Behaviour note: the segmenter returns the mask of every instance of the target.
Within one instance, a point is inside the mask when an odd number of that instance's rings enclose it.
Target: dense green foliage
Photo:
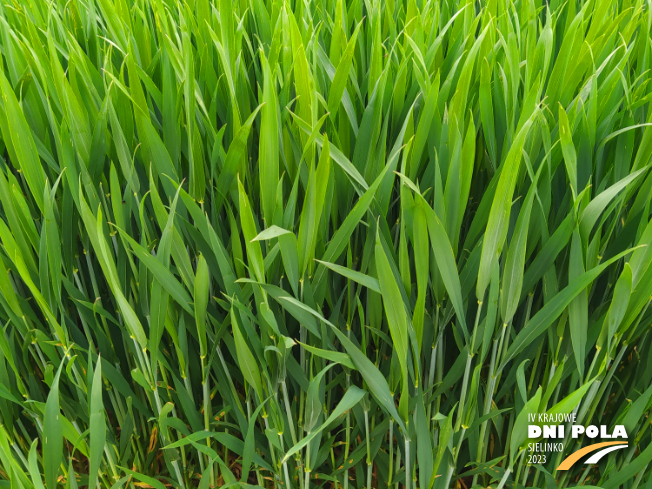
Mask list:
[[[487,0],[10,0],[0,5],[0,260],[7,272],[0,275],[0,486],[23,489],[248,486],[310,488],[566,487],[590,484],[609,489],[652,487],[651,403],[652,189],[652,5],[649,0]],[[563,453],[549,453],[545,464],[529,464],[526,449],[527,413],[575,413],[579,424],[625,425],[630,446],[610,454],[597,465],[578,464],[569,472],[554,472],[563,457],[596,439],[565,437]]]

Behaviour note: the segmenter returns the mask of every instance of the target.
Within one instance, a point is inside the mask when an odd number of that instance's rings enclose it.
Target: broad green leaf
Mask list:
[[[258,234],[249,198],[248,197],[240,180],[238,178],[239,198],[239,208],[242,231],[244,236],[247,253],[247,257],[254,276],[260,282],[265,282],[265,271],[263,261],[262,251],[260,243],[254,239]]]
[[[195,280],[194,297],[194,308],[197,331],[200,347],[200,358],[206,357],[208,351],[206,329],[206,322],[207,320],[206,313],[209,296],[209,291],[210,277],[207,263],[203,256],[199,256]]]
[[[257,241],[268,240],[282,236],[288,234],[293,234],[289,231],[281,228],[275,225],[273,225],[268,228],[260,232],[252,241]]]
[[[45,183],[45,178],[30,128],[13,90],[4,73],[0,72],[0,85],[4,106],[4,110],[9,121],[9,135],[4,134],[4,138],[11,137],[12,146],[18,160],[12,163],[19,166],[24,175],[35,202],[41,211],[44,211],[43,190]]]
[[[279,179],[279,145],[278,114],[279,110],[276,92],[275,79],[275,67],[270,67],[265,55],[260,53],[263,75],[263,106],[261,112],[261,126],[259,160],[260,168],[259,173],[261,197],[261,205],[265,222],[269,226],[273,224],[276,195],[276,189]]]
[[[510,148],[505,161],[500,167],[500,175],[488,220],[482,246],[482,252],[476,290],[476,296],[479,301],[483,301],[486,289],[490,279],[492,264],[500,256],[507,234],[507,228],[511,211],[512,199],[520,166],[523,147],[534,117],[535,117],[536,111],[528,121],[524,123],[514,140]]]
[[[516,418],[512,432],[510,442],[510,466],[513,466],[519,451],[520,447],[527,438],[528,434],[528,426],[530,423],[528,415],[536,414],[540,403],[542,392],[542,390],[540,386],[533,397],[528,400]]]
[[[377,231],[375,247],[375,260],[384,308],[386,314],[393,343],[393,349],[397,356],[401,367],[403,388],[399,408],[400,414],[407,419],[408,364],[408,315],[398,286],[386,255]]]
[[[300,307],[306,311],[329,325],[335,334],[344,346],[351,359],[365,381],[371,392],[376,398],[385,410],[389,412],[401,428],[406,432],[406,427],[398,413],[387,383],[384,377],[373,363],[362,353],[358,347],[354,344],[334,325],[327,320],[317,312],[305,305],[294,301]]]
[[[53,381],[45,406],[43,425],[43,462],[45,478],[45,485],[46,489],[56,489],[60,466],[62,458],[63,444],[63,438],[59,394],[59,384],[60,376],[64,363],[61,362]]]
[[[572,300],[569,306],[569,321],[571,337],[576,364],[581,378],[584,376],[584,365],[586,353],[586,348],[588,328],[588,293],[585,288]],[[572,235],[569,265],[569,283],[579,277],[585,272],[584,255],[582,250],[581,239],[577,228]]]
[[[503,277],[504,284],[502,288],[501,297],[501,313],[504,323],[509,323],[513,317],[520,301],[523,282],[523,277],[528,233],[530,222],[530,217],[534,198],[537,187],[538,177],[542,169],[540,169],[535,178],[527,195],[518,217],[511,242],[508,250]],[[545,166],[541,164],[541,168]]]
[[[245,379],[254,389],[260,399],[263,400],[262,385],[259,367],[247,343],[243,334],[235,311],[232,306],[230,311],[231,321],[233,328],[233,332],[238,361],[243,375]]]
[[[648,169],[646,167],[625,177],[595,197],[585,208],[580,219],[580,230],[584,239],[587,240],[590,233],[600,215],[617,194],[631,184]]]
[[[319,263],[331,270],[368,288],[378,293],[382,293],[378,279],[370,276],[333,263],[326,262],[319,260],[315,260]]]
[[[353,407],[365,396],[365,392],[355,386],[350,386],[346,392],[330,415],[322,425],[313,431],[309,431],[309,434],[287,451],[281,462],[284,462],[289,459],[292,455],[300,450],[305,446],[329,425],[333,425],[331,424],[346,411]]]
[[[102,372],[100,359],[99,357],[94,372],[90,396],[90,445],[89,488],[96,488],[100,466],[105,447],[106,437],[106,423],[103,399],[102,398]]]
[[[559,316],[565,307],[583,290],[591,283],[610,265],[632,251],[627,250],[575,278],[571,283],[557,294],[540,310],[532,317],[525,327],[520,331],[507,351],[499,369],[502,370],[506,363],[508,362],[534,340],[552,324]]]
[[[572,134],[567,115],[560,103],[559,108],[559,131],[564,161],[574,199],[579,191],[577,185],[577,154],[573,143]]]

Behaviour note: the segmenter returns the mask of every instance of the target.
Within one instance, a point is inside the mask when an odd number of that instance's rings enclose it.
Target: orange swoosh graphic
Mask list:
[[[625,442],[621,442],[615,441],[613,442],[604,442],[591,445],[585,447],[575,452],[570,455],[557,467],[556,471],[566,470],[570,469],[574,464],[576,462],[585,455],[601,448],[613,445],[621,444],[619,445],[628,444]]]

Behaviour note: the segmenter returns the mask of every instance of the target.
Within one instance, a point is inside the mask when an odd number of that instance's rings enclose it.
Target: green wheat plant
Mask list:
[[[652,2],[643,0],[7,0],[0,2],[0,456],[0,489],[247,488],[328,489],[566,488],[584,486],[618,489],[652,489],[652,208]],[[628,445],[593,465],[577,464],[567,471],[555,470],[565,456],[596,440],[564,436],[562,449],[533,464],[528,457],[529,414],[574,414],[577,425],[625,426]]]

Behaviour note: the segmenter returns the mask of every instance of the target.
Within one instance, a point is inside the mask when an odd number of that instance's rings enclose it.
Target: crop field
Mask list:
[[[643,0],[6,0],[0,3],[0,379],[0,489],[178,489],[230,487],[277,489],[481,489],[561,488],[652,489],[652,1]],[[619,444],[588,460],[573,453],[604,441]]]

